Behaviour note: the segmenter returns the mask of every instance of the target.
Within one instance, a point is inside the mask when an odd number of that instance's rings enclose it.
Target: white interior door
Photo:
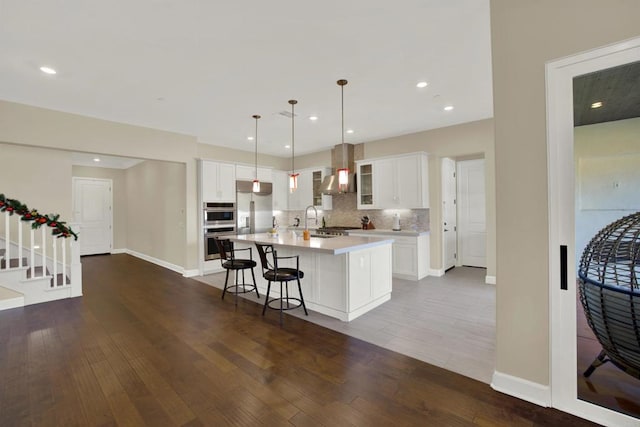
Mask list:
[[[551,351],[551,396],[552,406],[605,425],[626,426],[638,426],[638,419],[579,399],[577,393],[577,350],[576,269],[574,261],[576,252],[575,237],[575,186],[573,100],[573,81],[574,77],[640,60],[640,37],[548,63],[546,68],[547,78],[547,116],[549,165],[548,169],[549,213],[549,260]]]
[[[457,190],[456,181],[456,162],[450,158],[442,158],[442,210],[443,232],[443,270],[447,270],[451,268],[455,267],[457,254],[457,220],[456,197]]]
[[[112,248],[112,180],[87,178],[79,178],[73,177],[73,192],[74,222],[80,223],[80,255],[110,253]]]
[[[458,217],[458,241],[459,265],[479,267],[486,267],[486,227],[485,164],[484,159],[457,162]]]

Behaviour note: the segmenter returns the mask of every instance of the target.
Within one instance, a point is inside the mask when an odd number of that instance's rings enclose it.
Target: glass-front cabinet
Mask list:
[[[358,163],[357,168],[358,172],[357,176],[358,184],[357,186],[358,190],[358,194],[357,205],[358,209],[364,209],[374,207],[373,182],[373,163],[368,162],[366,163]]]
[[[323,176],[322,171],[313,171],[312,174],[313,198],[313,206],[320,207],[322,206],[322,196],[321,187]]]

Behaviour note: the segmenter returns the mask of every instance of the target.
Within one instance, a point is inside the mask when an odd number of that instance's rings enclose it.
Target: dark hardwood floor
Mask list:
[[[220,290],[127,255],[108,255],[83,258],[84,297],[0,312],[0,426],[87,426],[130,425],[167,426],[282,425],[371,426],[384,425],[447,426],[481,425],[488,426],[579,426],[592,424],[564,413],[540,407],[493,391],[490,386],[287,315],[281,328],[274,312],[262,318],[260,306],[244,299],[220,301]]]

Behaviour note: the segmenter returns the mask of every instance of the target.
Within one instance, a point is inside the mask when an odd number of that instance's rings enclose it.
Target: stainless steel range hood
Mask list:
[[[324,178],[321,187],[321,192],[324,194],[336,194],[341,193],[339,188],[337,170],[345,166],[349,169],[349,184],[346,192],[349,193],[356,192],[356,182],[354,156],[354,148],[353,144],[344,144],[344,151],[341,143],[332,149],[332,162],[333,174]]]

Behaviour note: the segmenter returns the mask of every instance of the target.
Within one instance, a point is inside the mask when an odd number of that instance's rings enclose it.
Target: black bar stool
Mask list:
[[[303,296],[300,281],[304,276],[304,272],[299,270],[299,256],[278,257],[273,245],[255,243],[261,260],[264,279],[268,281],[268,287],[262,314],[264,315],[267,307],[280,311],[280,322],[282,325],[283,311],[297,308],[301,306],[308,317],[308,315]],[[269,301],[269,297],[271,282],[280,282],[280,297]],[[300,298],[289,296],[288,283],[295,280],[297,281]],[[277,261],[285,259],[295,259],[297,267],[293,268],[280,267]],[[285,287],[285,292],[283,295],[283,283],[286,283]]]
[[[228,239],[213,238],[218,248],[222,266],[226,271],[225,283],[222,295],[223,300],[226,292],[235,294],[235,302],[236,306],[238,294],[252,292],[254,289],[259,300],[260,297],[255,280],[254,268],[258,265],[252,258],[252,248],[238,249],[234,249],[233,243]],[[249,259],[239,259],[235,257],[235,253],[241,251],[245,251],[249,250]],[[247,284],[245,278],[244,271],[250,268],[253,281],[253,284]],[[229,271],[234,269],[235,281],[235,285],[228,286]],[[242,283],[238,283],[238,270],[242,270]]]

